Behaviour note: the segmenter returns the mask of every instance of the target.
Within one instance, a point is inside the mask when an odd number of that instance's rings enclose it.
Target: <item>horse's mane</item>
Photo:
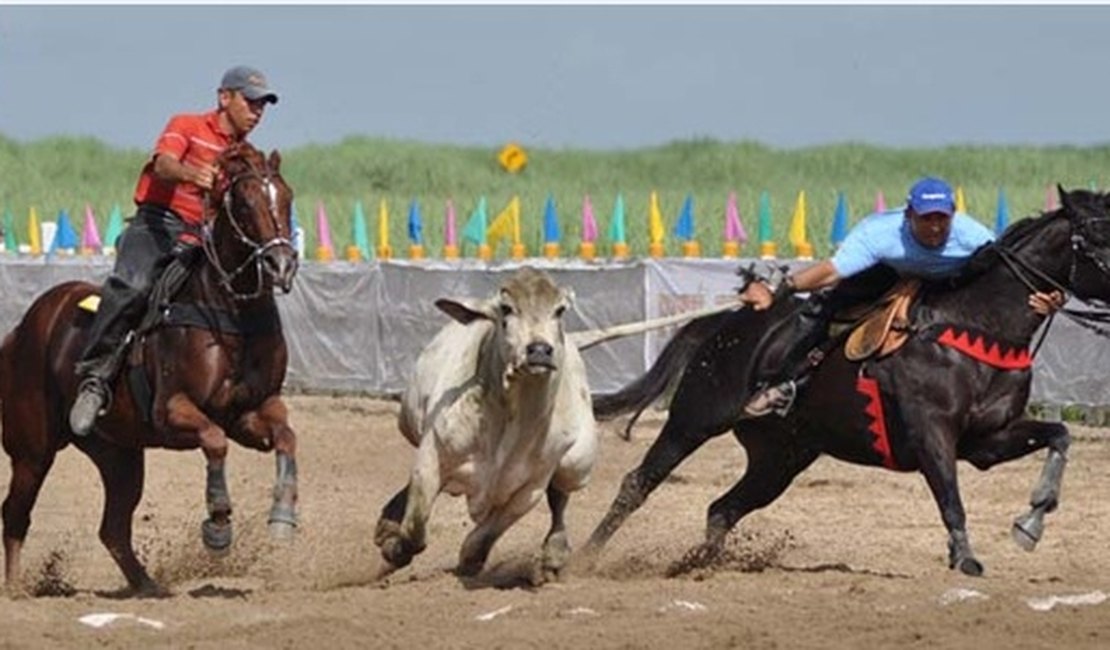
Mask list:
[[[996,266],[1001,260],[999,246],[1011,248],[1032,236],[1057,219],[1064,217],[1062,209],[1057,209],[1013,222],[995,241],[979,246],[959,273],[951,277],[928,283],[941,285],[947,288],[960,288]]]

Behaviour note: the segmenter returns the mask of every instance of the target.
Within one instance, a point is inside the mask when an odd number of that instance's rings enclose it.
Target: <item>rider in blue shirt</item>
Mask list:
[[[870,215],[859,222],[849,233],[831,259],[822,261],[787,276],[779,293],[810,292],[832,286],[849,277],[858,278],[856,296],[848,299],[857,302],[859,293],[873,300],[890,288],[898,277],[939,279],[959,272],[976,249],[994,240],[994,235],[973,217],[955,211],[955,199],[950,186],[940,178],[926,177],[912,185],[904,208]],[[781,330],[792,337],[783,361],[779,365],[765,359],[757,375],[765,387],[754,395],[744,409],[747,414],[756,418],[772,411],[785,416],[793,402],[797,387],[813,364],[808,359],[812,350],[826,338],[830,318],[838,308],[846,306],[845,296],[833,297],[831,291],[812,294],[800,312],[798,326]],[[753,281],[741,295],[741,299],[758,311],[769,308],[777,293],[765,282]],[[1064,296],[1056,291],[1049,293],[1034,293],[1029,300],[1030,307],[1042,314],[1050,313],[1063,304]],[[778,365],[777,376],[769,376],[768,365]]]

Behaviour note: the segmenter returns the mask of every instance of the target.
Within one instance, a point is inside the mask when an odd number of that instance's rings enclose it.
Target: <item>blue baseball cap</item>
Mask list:
[[[914,184],[910,190],[907,200],[908,205],[918,214],[938,212],[952,216],[955,212],[955,198],[951,187],[943,180],[933,177],[925,177]]]

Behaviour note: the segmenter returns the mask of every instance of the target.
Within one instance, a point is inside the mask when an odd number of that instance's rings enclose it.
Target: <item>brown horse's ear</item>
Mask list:
[[[275,173],[280,173],[281,155],[279,151],[275,149],[270,154],[268,163],[271,170]]]

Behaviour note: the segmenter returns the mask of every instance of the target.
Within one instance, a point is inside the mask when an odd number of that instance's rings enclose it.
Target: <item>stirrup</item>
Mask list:
[[[797,386],[793,379],[785,382],[764,388],[757,392],[744,407],[744,413],[751,417],[761,417],[773,413],[780,416],[786,416],[792,407],[797,394]]]

